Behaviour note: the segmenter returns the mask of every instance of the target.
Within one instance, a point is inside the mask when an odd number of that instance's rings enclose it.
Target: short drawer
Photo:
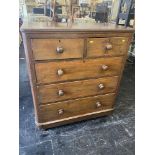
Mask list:
[[[40,118],[40,122],[45,122],[49,121],[60,120],[64,118],[66,118],[70,119],[75,116],[84,115],[91,113],[102,111],[108,109],[112,109],[115,97],[115,94],[111,93],[113,94],[102,95],[91,97],[84,98],[80,99],[72,100],[61,102],[54,103],[46,105],[40,106],[40,113],[39,111]]]
[[[127,48],[128,38],[124,37],[113,37],[109,38],[91,38],[87,39],[87,57],[92,57],[109,56],[117,56],[126,54],[127,50]]]
[[[91,78],[107,76],[115,76],[120,74],[120,72],[122,64],[122,57],[115,57],[111,58],[105,58],[93,59],[87,60],[84,62],[81,60],[74,61],[70,61],[66,62],[66,61],[57,62],[37,63],[35,65],[37,81],[37,83],[47,83],[64,81],[71,80],[75,80]]]
[[[98,95],[102,94],[111,93],[115,91],[117,86],[118,78],[119,77],[116,76],[112,77],[108,77],[96,79],[85,80],[72,82],[68,82],[56,84],[47,85],[39,86],[38,87],[39,98],[40,104],[52,102],[56,102],[65,100],[72,99],[94,95]]]
[[[81,58],[83,56],[84,46],[84,40],[82,39],[33,39],[32,38],[31,43],[34,59],[37,60],[42,60],[55,59],[59,59],[76,58]]]

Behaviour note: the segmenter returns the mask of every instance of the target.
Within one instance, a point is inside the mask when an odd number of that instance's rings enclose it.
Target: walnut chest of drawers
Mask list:
[[[21,29],[24,42],[24,45],[30,80],[34,105],[36,122],[37,126],[45,128],[53,127],[61,125],[86,119],[93,118],[110,114],[114,109],[114,104],[123,70],[127,55],[127,53],[134,29],[126,28],[113,25],[92,24],[78,25],[74,24],[70,27],[65,24],[39,23],[33,23],[25,22]]]

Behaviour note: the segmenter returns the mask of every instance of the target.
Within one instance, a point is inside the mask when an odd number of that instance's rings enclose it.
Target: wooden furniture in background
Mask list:
[[[118,89],[124,66],[126,60],[128,48],[134,31],[132,28],[127,28],[110,24],[105,25],[99,24],[73,24],[69,26],[63,23],[56,23],[56,24],[48,22],[37,23],[25,22],[21,29],[24,41],[24,45],[30,80],[34,104],[36,123],[39,127],[47,128],[82,120],[106,115],[111,113],[114,109],[114,102],[118,92]]]

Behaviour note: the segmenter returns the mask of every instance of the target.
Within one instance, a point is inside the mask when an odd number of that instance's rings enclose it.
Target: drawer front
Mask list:
[[[61,119],[71,117],[80,115],[89,113],[96,112],[108,109],[110,109],[113,107],[113,103],[115,98],[115,94],[109,94],[105,95],[101,95],[93,97],[89,97],[81,99],[72,100],[61,102],[54,103],[46,105],[40,107],[40,116],[41,122],[52,121]]]
[[[33,39],[31,40],[33,55],[35,60],[40,60],[57,59],[75,58],[81,58],[83,56],[84,46],[84,40],[82,39]]]
[[[89,96],[94,95],[98,95],[102,94],[111,93],[115,91],[117,86],[118,78],[117,76],[113,77],[108,77],[96,79],[86,80],[71,82],[67,82],[63,83],[55,84],[48,85],[38,86],[39,99],[40,103],[44,103],[61,101],[69,99],[73,99],[81,97]]]
[[[127,48],[128,38],[124,37],[114,37],[110,38],[91,38],[87,39],[87,57],[91,57],[108,56],[116,56],[123,55],[127,52]]]
[[[82,60],[78,61],[60,62],[55,62],[39,63],[35,64],[35,65],[37,80],[38,83],[46,83],[62,81],[73,80],[83,79],[90,78],[108,76],[114,76],[119,75],[121,69],[122,63],[122,57],[116,57],[114,58],[103,58],[86,60],[84,63]]]

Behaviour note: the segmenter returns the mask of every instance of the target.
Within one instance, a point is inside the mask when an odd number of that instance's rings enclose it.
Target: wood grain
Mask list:
[[[115,108],[110,108],[112,109],[107,109],[99,111],[97,111],[93,112],[80,115],[69,117],[53,121],[43,122],[35,122],[36,125],[40,128],[46,129],[59,126],[62,125],[73,123],[78,122],[84,120],[86,120],[94,118],[106,116],[112,114],[112,113],[114,109]]]
[[[60,32],[75,32],[73,33],[82,32],[103,32],[101,31],[108,32],[126,32],[130,33],[134,31],[134,29],[133,28],[120,26],[112,23],[104,24],[103,26],[103,23],[82,23],[67,25],[66,23],[62,23],[46,22],[35,22],[27,21],[25,20],[20,30],[28,33],[29,32],[34,33],[38,33]]]
[[[108,56],[115,56],[124,55],[126,52],[126,47],[128,40],[128,38],[124,37],[112,37],[110,38],[91,38],[87,39],[87,57],[91,57]],[[112,45],[112,49],[108,50],[106,48],[107,45],[110,45],[108,44]]]
[[[122,57],[113,57],[111,58],[106,58],[92,59],[88,59],[83,62],[82,60],[71,61],[65,62],[67,61],[56,62],[36,63],[35,66],[37,79],[37,83],[39,84],[43,84],[56,82],[72,80],[77,80],[81,79],[94,78],[106,76],[115,76],[120,74],[120,71],[122,63]],[[58,74],[58,70],[62,70],[64,74],[60,75]],[[108,67],[105,71],[102,67],[104,65]]]
[[[46,38],[51,39],[79,39],[83,38],[81,39],[94,38],[99,38],[116,37],[130,37],[130,33],[126,32],[127,31],[121,32],[123,31],[119,32],[115,31],[111,32],[102,31],[96,32],[95,31],[91,32],[83,31],[79,31],[75,33],[76,32],[66,32],[64,31],[60,33],[60,32],[55,31],[51,33],[52,32],[45,31],[47,32],[39,31],[41,32],[36,32],[32,31],[32,32],[27,34],[29,38],[34,39],[48,39]]]
[[[45,122],[50,121],[59,120],[64,118],[76,116],[93,112],[101,111],[106,109],[110,109],[113,107],[113,103],[115,96],[115,94],[108,94],[106,95],[102,95],[91,97],[84,98],[80,99],[65,101],[64,102],[52,103],[48,105],[41,106],[40,108],[40,112],[41,122]],[[101,106],[99,107],[96,106],[97,101],[98,102],[100,102]],[[60,109],[63,110],[63,114],[59,114],[58,112]]]
[[[82,58],[84,49],[84,40],[82,39],[33,39],[31,40],[32,48],[35,61],[36,60],[41,60],[58,59],[75,58]],[[61,47],[65,50],[64,51],[63,53],[57,53],[56,51],[57,47]]]
[[[27,67],[29,80],[30,82],[31,89],[33,101],[34,106],[35,120],[37,122],[39,122],[40,121],[38,116],[39,114],[39,103],[37,95],[38,95],[37,93],[37,89],[35,83],[36,83],[36,79],[34,65],[32,62],[33,62],[33,58],[31,48],[30,39],[27,35],[26,33],[22,33],[23,40],[25,53]]]
[[[69,99],[74,99],[76,98],[89,96],[94,95],[98,95],[102,94],[111,93],[115,91],[118,79],[117,75],[113,77],[107,77],[103,78],[86,80],[71,82],[67,82],[63,83],[55,84],[48,85],[38,86],[39,95],[40,103],[44,104],[45,103],[61,101]],[[64,94],[63,96],[59,96],[58,92],[61,90],[65,93]],[[99,88],[99,84],[103,84],[105,88],[101,89]]]

